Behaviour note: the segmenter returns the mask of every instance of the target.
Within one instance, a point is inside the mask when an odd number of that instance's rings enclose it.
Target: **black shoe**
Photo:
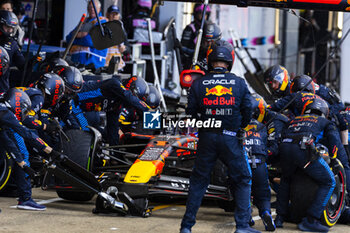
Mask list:
[[[261,233],[261,232],[250,227],[245,227],[247,228],[237,228],[235,232],[236,233]]]
[[[283,223],[284,221],[282,216],[278,215],[277,215],[274,221],[276,227],[279,228],[283,228]]]
[[[276,227],[276,226],[272,218],[271,214],[267,211],[265,211],[262,215],[261,217],[266,231],[275,231]]]
[[[301,223],[299,225],[298,223],[298,227],[301,231],[314,232],[328,232],[329,230],[329,228],[321,224],[318,220],[313,218],[309,219],[306,217],[304,218],[303,218]]]

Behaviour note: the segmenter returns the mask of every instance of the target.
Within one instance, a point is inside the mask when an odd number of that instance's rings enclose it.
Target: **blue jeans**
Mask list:
[[[199,135],[199,141],[196,159],[190,179],[189,193],[186,205],[186,211],[182,220],[181,227],[191,229],[196,221],[196,215],[201,204],[202,200],[210,181],[210,175],[215,163],[218,158],[227,166],[230,180],[232,180],[232,185],[231,187],[234,195],[236,207],[234,215],[237,228],[243,228],[248,226],[250,215],[251,174],[251,172],[246,155],[244,154],[242,146],[236,138],[231,136],[206,132],[201,132]]]
[[[310,163],[304,170],[303,168],[308,161],[306,152],[300,149],[300,145],[289,143],[282,143],[280,147],[282,174],[280,188],[277,197],[277,214],[285,218],[287,217],[290,191],[290,183],[297,168],[301,168],[308,175],[317,183],[319,187],[315,196],[307,212],[308,215],[318,219],[320,218],[325,207],[334,189],[336,184],[333,173],[328,165],[321,157]]]

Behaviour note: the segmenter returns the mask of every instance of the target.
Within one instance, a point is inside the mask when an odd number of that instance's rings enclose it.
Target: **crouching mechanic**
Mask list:
[[[120,128],[123,133],[128,132],[145,132],[145,130],[142,125],[143,124],[142,120],[142,116],[140,116],[135,108],[126,106],[121,111],[119,118]],[[161,98],[159,92],[155,86],[151,85],[149,85],[149,94],[145,102],[151,109],[156,109],[159,107]],[[158,131],[153,130],[149,130],[154,133]]]
[[[217,159],[220,158],[228,168],[228,175],[233,183],[231,187],[234,195],[235,203],[235,211],[234,215],[236,223],[236,233],[253,233],[260,232],[249,227],[250,211],[251,179],[251,170],[241,142],[245,133],[244,129],[250,121],[251,117],[251,110],[250,93],[244,80],[229,72],[232,67],[234,59],[233,47],[230,44],[225,46],[214,46],[208,57],[208,62],[210,73],[200,79],[195,80],[192,85],[188,98],[188,105],[186,109],[186,114],[203,121],[213,118],[221,121],[221,128],[203,128],[199,129],[199,141],[197,155],[195,163],[190,179],[189,193],[186,205],[186,211],[182,220],[180,233],[189,233],[195,222],[197,212],[200,206],[210,180],[210,175]]]
[[[80,108],[85,112],[89,112],[93,111],[97,112],[101,111],[105,111],[107,124],[105,128],[106,132],[106,141],[111,145],[117,145],[119,142],[119,124],[118,120],[122,105],[126,106],[127,105],[132,106],[136,109],[141,112],[149,110],[150,108],[144,101],[146,99],[149,92],[149,88],[146,82],[141,78],[131,77],[124,87],[117,77],[112,77],[111,79],[84,85],[83,90],[77,96]]]
[[[26,173],[32,176],[34,172],[28,165],[24,160],[20,151],[17,145],[16,138],[14,138],[14,132],[24,138],[29,144],[33,146],[35,151],[42,152],[56,156],[60,154],[53,150],[40,138],[32,131],[23,126],[21,123],[25,118],[31,107],[31,102],[29,96],[21,90],[13,88],[3,94],[0,98],[0,135],[3,143],[0,144],[0,148],[2,152],[6,151],[16,162],[13,168],[14,169],[13,176],[18,189],[19,197],[17,208],[29,210],[45,210],[47,207],[37,204],[31,197],[32,193],[30,180],[26,178]]]
[[[63,80],[65,85],[65,91],[63,96],[52,111],[53,115],[58,117],[61,121],[60,123],[63,125],[64,129],[80,129],[85,131],[89,131],[88,122],[79,106],[77,99],[77,94],[82,90],[84,82],[81,72],[77,68],[70,66],[56,66],[53,70],[53,72],[60,76]]]
[[[291,181],[297,168],[301,169],[315,181],[319,187],[313,201],[307,211],[307,215],[298,226],[301,231],[321,232],[328,232],[329,228],[321,224],[319,220],[326,205],[332,194],[336,184],[334,176],[330,168],[323,158],[317,155],[312,149],[319,140],[324,136],[328,141],[328,149],[332,152],[331,157],[336,158],[338,149],[337,146],[341,143],[336,135],[338,133],[334,124],[330,121],[326,119],[329,113],[328,105],[322,98],[315,98],[306,104],[301,116],[298,116],[289,122],[288,128],[285,130],[280,148],[282,175],[281,182],[277,198],[277,215],[275,221],[277,227],[283,227],[283,222],[286,218],[288,213],[290,186]]]
[[[273,220],[271,214],[271,207],[270,203],[271,199],[271,192],[269,184],[267,167],[266,164],[266,160],[268,156],[268,135],[267,128],[261,123],[257,120],[260,116],[261,100],[264,101],[260,96],[256,94],[252,94],[251,98],[253,117],[246,129],[245,149],[248,155],[248,160],[250,164],[252,171],[252,188],[253,204],[257,206],[260,215],[266,230],[267,231],[274,231],[276,228]]]

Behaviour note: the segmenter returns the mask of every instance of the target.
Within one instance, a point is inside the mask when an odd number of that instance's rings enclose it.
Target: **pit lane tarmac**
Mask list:
[[[19,210],[15,208],[16,202],[15,198],[0,197],[0,209],[2,209],[2,213],[0,213],[0,233],[25,232],[25,233],[50,232],[72,232],[76,233],[97,232],[107,232],[144,233],[148,232],[157,233],[174,233],[179,232],[180,222],[185,210],[185,202],[180,200],[157,203],[151,203],[154,208],[152,216],[147,218],[135,217],[120,217],[101,215],[96,215],[91,212],[94,207],[94,201],[80,203],[67,201],[58,198],[56,192],[52,191],[43,191],[37,187],[33,191],[33,198],[38,202],[46,205],[47,211],[31,211]],[[193,233],[234,233],[233,214],[216,207],[214,203],[209,202],[202,205],[197,216],[197,223],[192,230]],[[345,233],[350,232],[350,226],[342,225],[336,224],[329,232]],[[275,232],[298,232],[296,224],[285,223],[285,227]],[[256,223],[254,227],[263,232],[264,227],[257,213],[255,206],[253,214]]]

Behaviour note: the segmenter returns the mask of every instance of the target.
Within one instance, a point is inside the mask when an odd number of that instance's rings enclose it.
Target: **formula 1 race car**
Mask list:
[[[132,187],[136,185],[148,187],[148,194],[145,198],[150,198],[163,196],[174,197],[180,196],[185,197],[188,195],[189,179],[195,159],[198,140],[196,137],[183,135],[170,136],[164,135],[158,135],[151,139],[145,148],[127,172],[121,186],[127,193],[128,187]],[[225,167],[221,162],[218,162],[213,172],[211,183],[208,187],[204,198],[217,200],[220,204],[219,206],[223,207],[227,210],[232,210],[228,207],[227,202],[231,202],[233,199],[226,182],[227,178]],[[136,134],[134,137],[138,137]]]
[[[189,177],[193,166],[196,153],[198,138],[191,136],[180,135],[176,136],[158,135],[142,135],[134,133],[126,133],[123,138],[124,143],[131,141],[135,143],[108,147],[103,145],[102,143],[90,138],[93,145],[89,146],[83,146],[82,142],[89,141],[86,132],[71,130],[66,133],[72,141],[68,143],[66,141],[64,148],[65,154],[69,155],[71,159],[96,175],[102,185],[108,188],[113,187],[115,193],[126,193],[132,200],[139,212],[133,214],[145,217],[145,213],[149,213],[148,200],[157,197],[186,197],[188,193]],[[227,190],[225,167],[220,161],[214,170],[213,175],[212,184],[208,186],[205,198],[218,200],[220,206],[228,211],[232,211],[231,205],[227,205],[227,202],[232,202],[232,194]],[[93,197],[94,193],[76,187],[72,187],[69,183],[63,183],[60,185],[56,185],[57,192],[60,197],[65,199],[77,201],[85,201],[89,200]],[[102,207],[98,199],[94,213],[105,213],[109,211]],[[123,154],[125,158],[124,164],[120,165],[120,159],[116,158],[115,153]],[[72,146],[79,141],[80,147]],[[88,149],[83,152],[83,148]],[[117,161],[119,165],[114,165]]]

